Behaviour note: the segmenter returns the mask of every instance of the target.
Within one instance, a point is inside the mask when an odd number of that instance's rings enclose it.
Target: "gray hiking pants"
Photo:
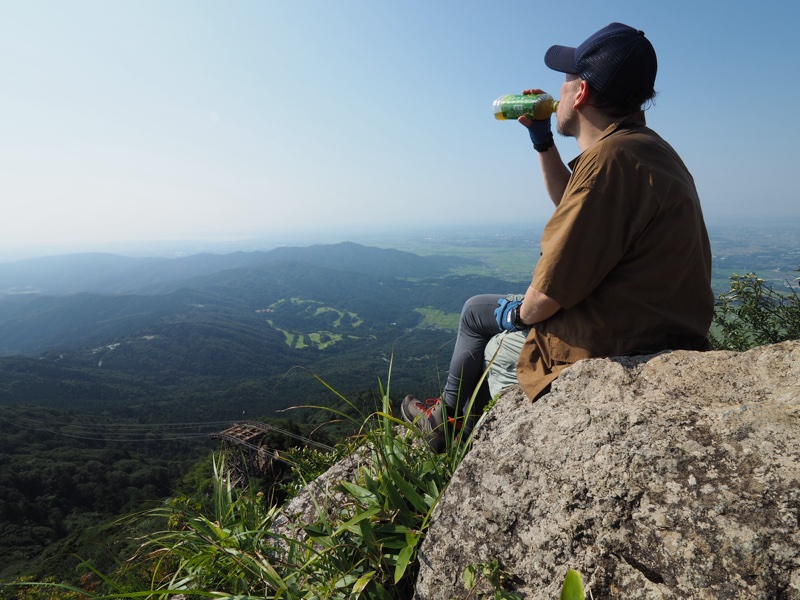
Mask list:
[[[516,368],[519,355],[527,335],[527,331],[515,332],[504,332],[497,323],[494,313],[499,299],[522,300],[524,295],[483,294],[471,297],[464,305],[461,315],[459,329],[444,391],[445,404],[452,409],[452,414],[463,414],[487,366],[491,366],[476,395],[471,414],[479,414],[493,396],[506,387],[517,383]]]

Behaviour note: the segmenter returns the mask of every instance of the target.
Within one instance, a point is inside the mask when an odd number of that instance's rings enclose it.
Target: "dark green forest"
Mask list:
[[[31,407],[3,407],[0,411],[0,454],[3,459],[0,468],[0,550],[3,575],[29,572],[69,576],[78,563],[72,552],[104,562],[103,536],[79,538],[89,530],[100,525],[110,517],[139,509],[172,493],[178,480],[207,450],[197,439],[176,437],[167,430],[121,428],[120,421],[80,412]],[[63,552],[51,547],[56,542]],[[49,547],[49,555],[41,555]]]

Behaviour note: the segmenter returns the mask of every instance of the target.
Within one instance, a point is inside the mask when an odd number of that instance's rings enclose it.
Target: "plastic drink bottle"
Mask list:
[[[524,115],[532,119],[540,120],[547,119],[555,112],[558,101],[553,99],[551,95],[545,93],[541,94],[517,95],[509,95],[503,96],[495,100],[493,104],[494,117],[499,120],[515,120]]]

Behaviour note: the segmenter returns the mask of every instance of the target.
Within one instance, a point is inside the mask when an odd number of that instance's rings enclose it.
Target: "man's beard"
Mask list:
[[[558,133],[566,137],[576,137],[578,133],[574,130],[577,123],[577,115],[574,111],[567,114],[561,119],[557,119],[556,128]]]

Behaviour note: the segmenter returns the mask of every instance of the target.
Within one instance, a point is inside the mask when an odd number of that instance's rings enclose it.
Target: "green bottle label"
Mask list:
[[[502,113],[506,119],[516,119],[523,115],[533,116],[536,101],[539,96],[533,95],[507,95],[502,102]]]
[[[500,120],[517,119],[521,116],[525,115],[531,118],[542,119],[546,119],[550,117],[554,109],[554,103],[551,96],[547,94],[531,94],[529,95],[506,95],[495,100],[493,106],[495,118]]]

